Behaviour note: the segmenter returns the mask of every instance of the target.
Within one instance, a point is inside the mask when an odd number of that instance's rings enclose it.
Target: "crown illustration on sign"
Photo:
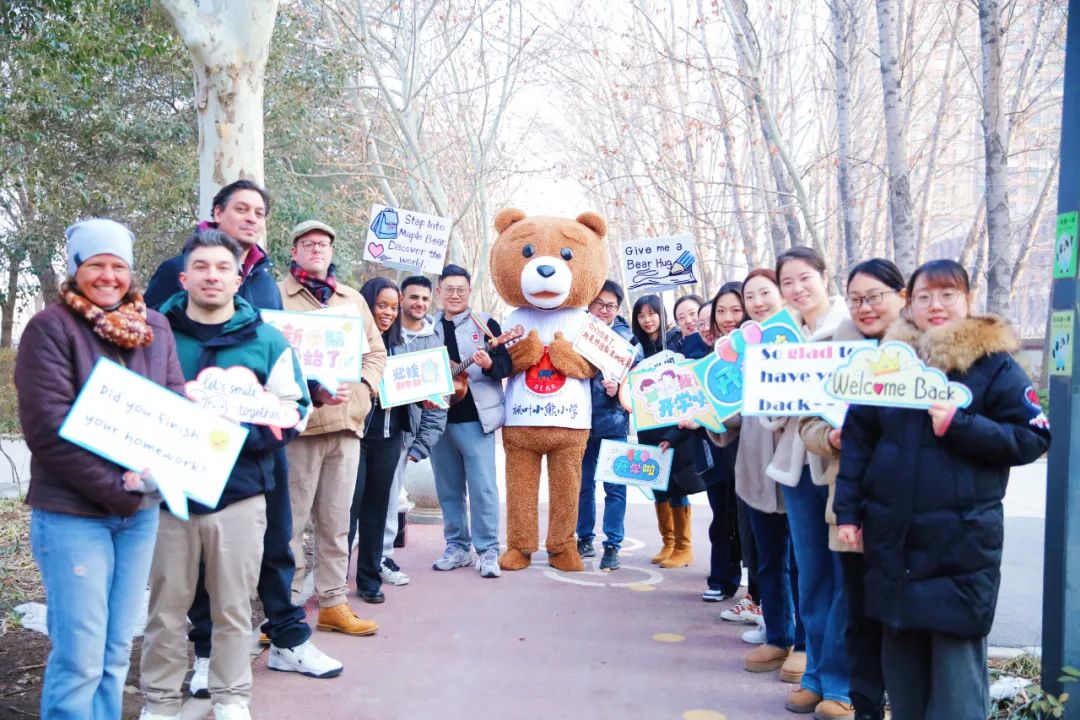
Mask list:
[[[878,360],[868,359],[867,364],[869,368],[875,376],[885,375],[900,371],[900,352],[892,353],[883,352]]]

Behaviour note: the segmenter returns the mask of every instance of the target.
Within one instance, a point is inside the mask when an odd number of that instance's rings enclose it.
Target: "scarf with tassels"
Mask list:
[[[111,309],[106,309],[94,304],[74,289],[70,284],[65,282],[60,289],[60,300],[78,316],[82,317],[92,326],[94,333],[106,341],[123,349],[131,349],[150,345],[154,337],[152,328],[147,324],[147,309],[140,293],[132,293],[130,301]]]

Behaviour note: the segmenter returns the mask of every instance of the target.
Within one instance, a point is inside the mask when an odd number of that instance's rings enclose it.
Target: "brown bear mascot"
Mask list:
[[[584,308],[600,293],[610,261],[605,244],[606,222],[594,213],[584,213],[576,218],[528,217],[521,210],[510,208],[498,212],[493,223],[499,234],[490,254],[490,268],[497,293],[514,309],[507,318],[509,325],[522,325],[528,335],[508,350],[514,364],[505,395],[506,418],[502,434],[506,454],[507,490],[507,549],[499,559],[503,570],[518,570],[530,566],[532,553],[538,549],[538,499],[542,457],[546,456],[549,479],[549,518],[546,545],[550,565],[565,572],[584,569],[574,542],[582,459],[589,436],[591,421],[590,380],[597,370],[571,347],[587,318]]]

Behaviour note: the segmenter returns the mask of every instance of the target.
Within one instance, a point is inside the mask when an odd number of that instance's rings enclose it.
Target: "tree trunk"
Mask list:
[[[988,242],[986,267],[987,308],[989,312],[1007,316],[1010,303],[1011,275],[1016,259],[1016,253],[1010,242],[1010,216],[1007,190],[1008,120],[1003,107],[1001,92],[1003,48],[1003,28],[1001,22],[1001,7],[998,0],[979,0],[979,18],[982,65],[983,126],[985,157],[985,192]]]
[[[851,154],[852,143],[851,132],[851,86],[850,77],[856,27],[856,16],[850,0],[832,0],[830,4],[834,41],[833,51],[836,86],[836,120],[838,139],[838,162],[837,171],[843,248],[848,271],[859,260],[861,254],[859,228],[861,211],[855,197],[853,169]]]
[[[222,186],[239,179],[248,179],[264,186],[263,80],[279,0],[260,0],[256,2],[241,0],[225,0],[197,5],[189,0],[160,0],[192,56],[199,135],[200,214],[210,218],[212,198]]]
[[[889,197],[889,214],[895,261],[903,274],[908,277],[915,269],[917,253],[910,185],[905,125],[906,101],[901,89],[901,72],[897,47],[896,0],[875,0],[879,40],[879,54],[886,127],[886,162],[888,173]]]
[[[3,302],[0,306],[0,348],[8,348],[12,347],[14,318],[17,305],[20,261],[14,252],[8,255],[8,267],[7,290],[3,297]]]

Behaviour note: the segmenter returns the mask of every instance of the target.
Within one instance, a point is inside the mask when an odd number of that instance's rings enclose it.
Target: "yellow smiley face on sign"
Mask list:
[[[210,432],[208,439],[208,443],[214,452],[223,452],[228,448],[229,442],[228,434],[224,431],[219,429]]]

